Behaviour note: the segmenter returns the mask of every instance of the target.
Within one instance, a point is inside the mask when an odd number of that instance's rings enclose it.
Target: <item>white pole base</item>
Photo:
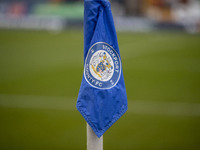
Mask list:
[[[103,136],[102,136],[99,138],[98,138],[90,126],[87,124],[87,150],[103,150]]]

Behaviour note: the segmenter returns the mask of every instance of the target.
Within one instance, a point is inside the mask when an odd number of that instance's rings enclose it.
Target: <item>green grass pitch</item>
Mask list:
[[[39,31],[0,30],[0,150],[77,150],[86,149],[86,122],[75,107],[78,93],[83,73],[83,33],[77,30],[67,31],[63,31],[59,33]],[[184,33],[152,32],[150,33],[118,33],[118,37],[129,106],[127,113],[114,124],[104,135],[104,150],[197,150],[200,146],[200,39],[200,35],[191,35]]]

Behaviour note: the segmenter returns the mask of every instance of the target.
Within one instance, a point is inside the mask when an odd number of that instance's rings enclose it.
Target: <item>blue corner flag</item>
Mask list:
[[[77,102],[77,108],[82,115],[98,137],[101,137],[108,128],[114,123],[126,112],[127,108],[127,98],[123,75],[121,61],[116,33],[112,16],[110,4],[108,0],[84,0],[84,72],[80,89]]]

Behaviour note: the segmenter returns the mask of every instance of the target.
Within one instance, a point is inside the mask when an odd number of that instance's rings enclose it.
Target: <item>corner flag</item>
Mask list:
[[[81,85],[78,97],[77,104],[77,108],[82,115],[98,137],[101,137],[108,128],[114,123],[126,112],[127,108],[127,98],[123,75],[121,61],[116,33],[112,16],[110,4],[108,0],[84,0],[84,71]]]

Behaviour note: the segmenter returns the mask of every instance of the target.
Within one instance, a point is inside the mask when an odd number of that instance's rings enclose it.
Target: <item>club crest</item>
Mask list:
[[[114,87],[117,83],[120,77],[121,73],[121,62],[120,58],[118,54],[111,46],[106,43],[102,42],[98,42],[93,45],[88,52],[85,62],[84,71],[84,76],[87,82],[92,86],[98,88],[104,89],[108,89]]]

